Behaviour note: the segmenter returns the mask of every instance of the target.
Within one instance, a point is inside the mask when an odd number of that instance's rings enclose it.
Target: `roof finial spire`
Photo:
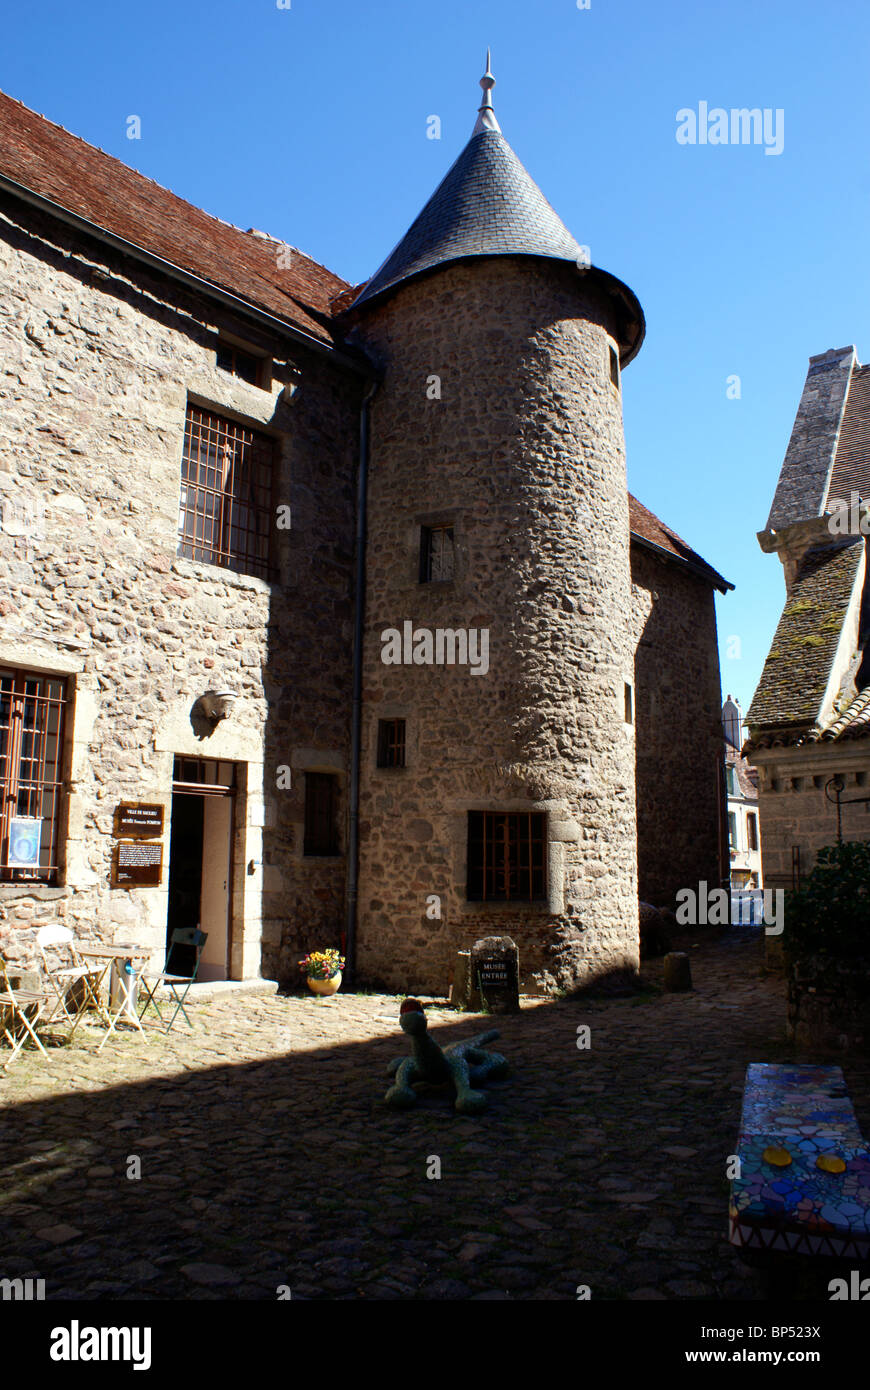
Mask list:
[[[491,95],[492,89],[495,85],[495,79],[492,74],[491,69],[490,49],[487,48],[486,72],[479,82],[484,94],[473,133],[474,135],[486,130],[500,131],[500,127],[494,113]]]

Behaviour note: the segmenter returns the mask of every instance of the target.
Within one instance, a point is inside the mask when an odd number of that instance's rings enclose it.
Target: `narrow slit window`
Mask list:
[[[404,719],[385,719],[378,722],[378,745],[377,766],[381,768],[397,768],[405,766],[406,733],[406,723]]]
[[[338,800],[338,788],[337,777],[332,774],[305,772],[305,819],[303,852],[305,856],[333,856],[339,853],[337,814]]]
[[[634,720],[634,703],[633,688],[629,682],[624,682],[624,719],[626,723],[633,724]]]
[[[420,558],[420,583],[442,582],[453,578],[455,570],[455,557],[454,530],[452,526],[422,526],[421,531]]]
[[[613,385],[618,389],[620,384],[620,378],[619,359],[616,350],[611,346],[609,349],[609,358],[610,378]]]

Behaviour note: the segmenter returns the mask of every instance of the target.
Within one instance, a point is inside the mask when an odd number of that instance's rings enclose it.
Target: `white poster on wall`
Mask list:
[[[9,822],[7,867],[34,868],[39,867],[40,849],[43,822],[42,818],[28,817],[12,817]]]

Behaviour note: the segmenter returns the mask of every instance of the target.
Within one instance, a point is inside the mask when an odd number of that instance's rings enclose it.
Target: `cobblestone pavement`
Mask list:
[[[0,1076],[0,1214],[3,1230],[0,1277],[43,1277],[48,1298],[202,1298],[275,1299],[282,1284],[298,1299],[576,1299],[579,1285],[588,1285],[593,1298],[765,1298],[767,1276],[745,1267],[727,1243],[726,1157],[734,1148],[745,1068],[750,1060],[787,1060],[782,982],[762,976],[760,941],[737,937],[691,949],[695,990],[682,996],[655,993],[662,962],[645,964],[652,989],[634,998],[526,1003],[520,1015],[495,1020],[514,1075],[490,1087],[490,1108],[482,1117],[456,1116],[446,1098],[431,1093],[412,1112],[390,1113],[383,1104],[386,1062],[408,1048],[397,1026],[398,999],[384,995],[292,996],[227,996],[191,1011],[195,1026],[144,1041],[127,1033],[96,1054],[97,1029],[81,1026],[72,1047],[51,1048],[47,1063],[27,1052]],[[431,1006],[430,1025],[442,1044],[471,1034],[493,1022]],[[865,1134],[870,1117],[870,1060],[846,1060],[845,1071]],[[591,1027],[591,1049],[576,1046],[580,1024]]]

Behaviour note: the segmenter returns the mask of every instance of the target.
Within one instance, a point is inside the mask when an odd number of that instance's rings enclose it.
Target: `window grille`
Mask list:
[[[524,813],[470,812],[468,816],[468,860],[467,897],[469,901],[537,901],[546,899],[546,815],[542,813]]]
[[[66,682],[62,679],[3,668],[0,672],[0,878],[4,881],[39,881],[51,884],[57,882],[59,821],[65,713],[67,701]]]
[[[272,564],[274,441],[269,437],[192,405],[188,406],[182,468],[178,555],[270,579],[274,576]]]

